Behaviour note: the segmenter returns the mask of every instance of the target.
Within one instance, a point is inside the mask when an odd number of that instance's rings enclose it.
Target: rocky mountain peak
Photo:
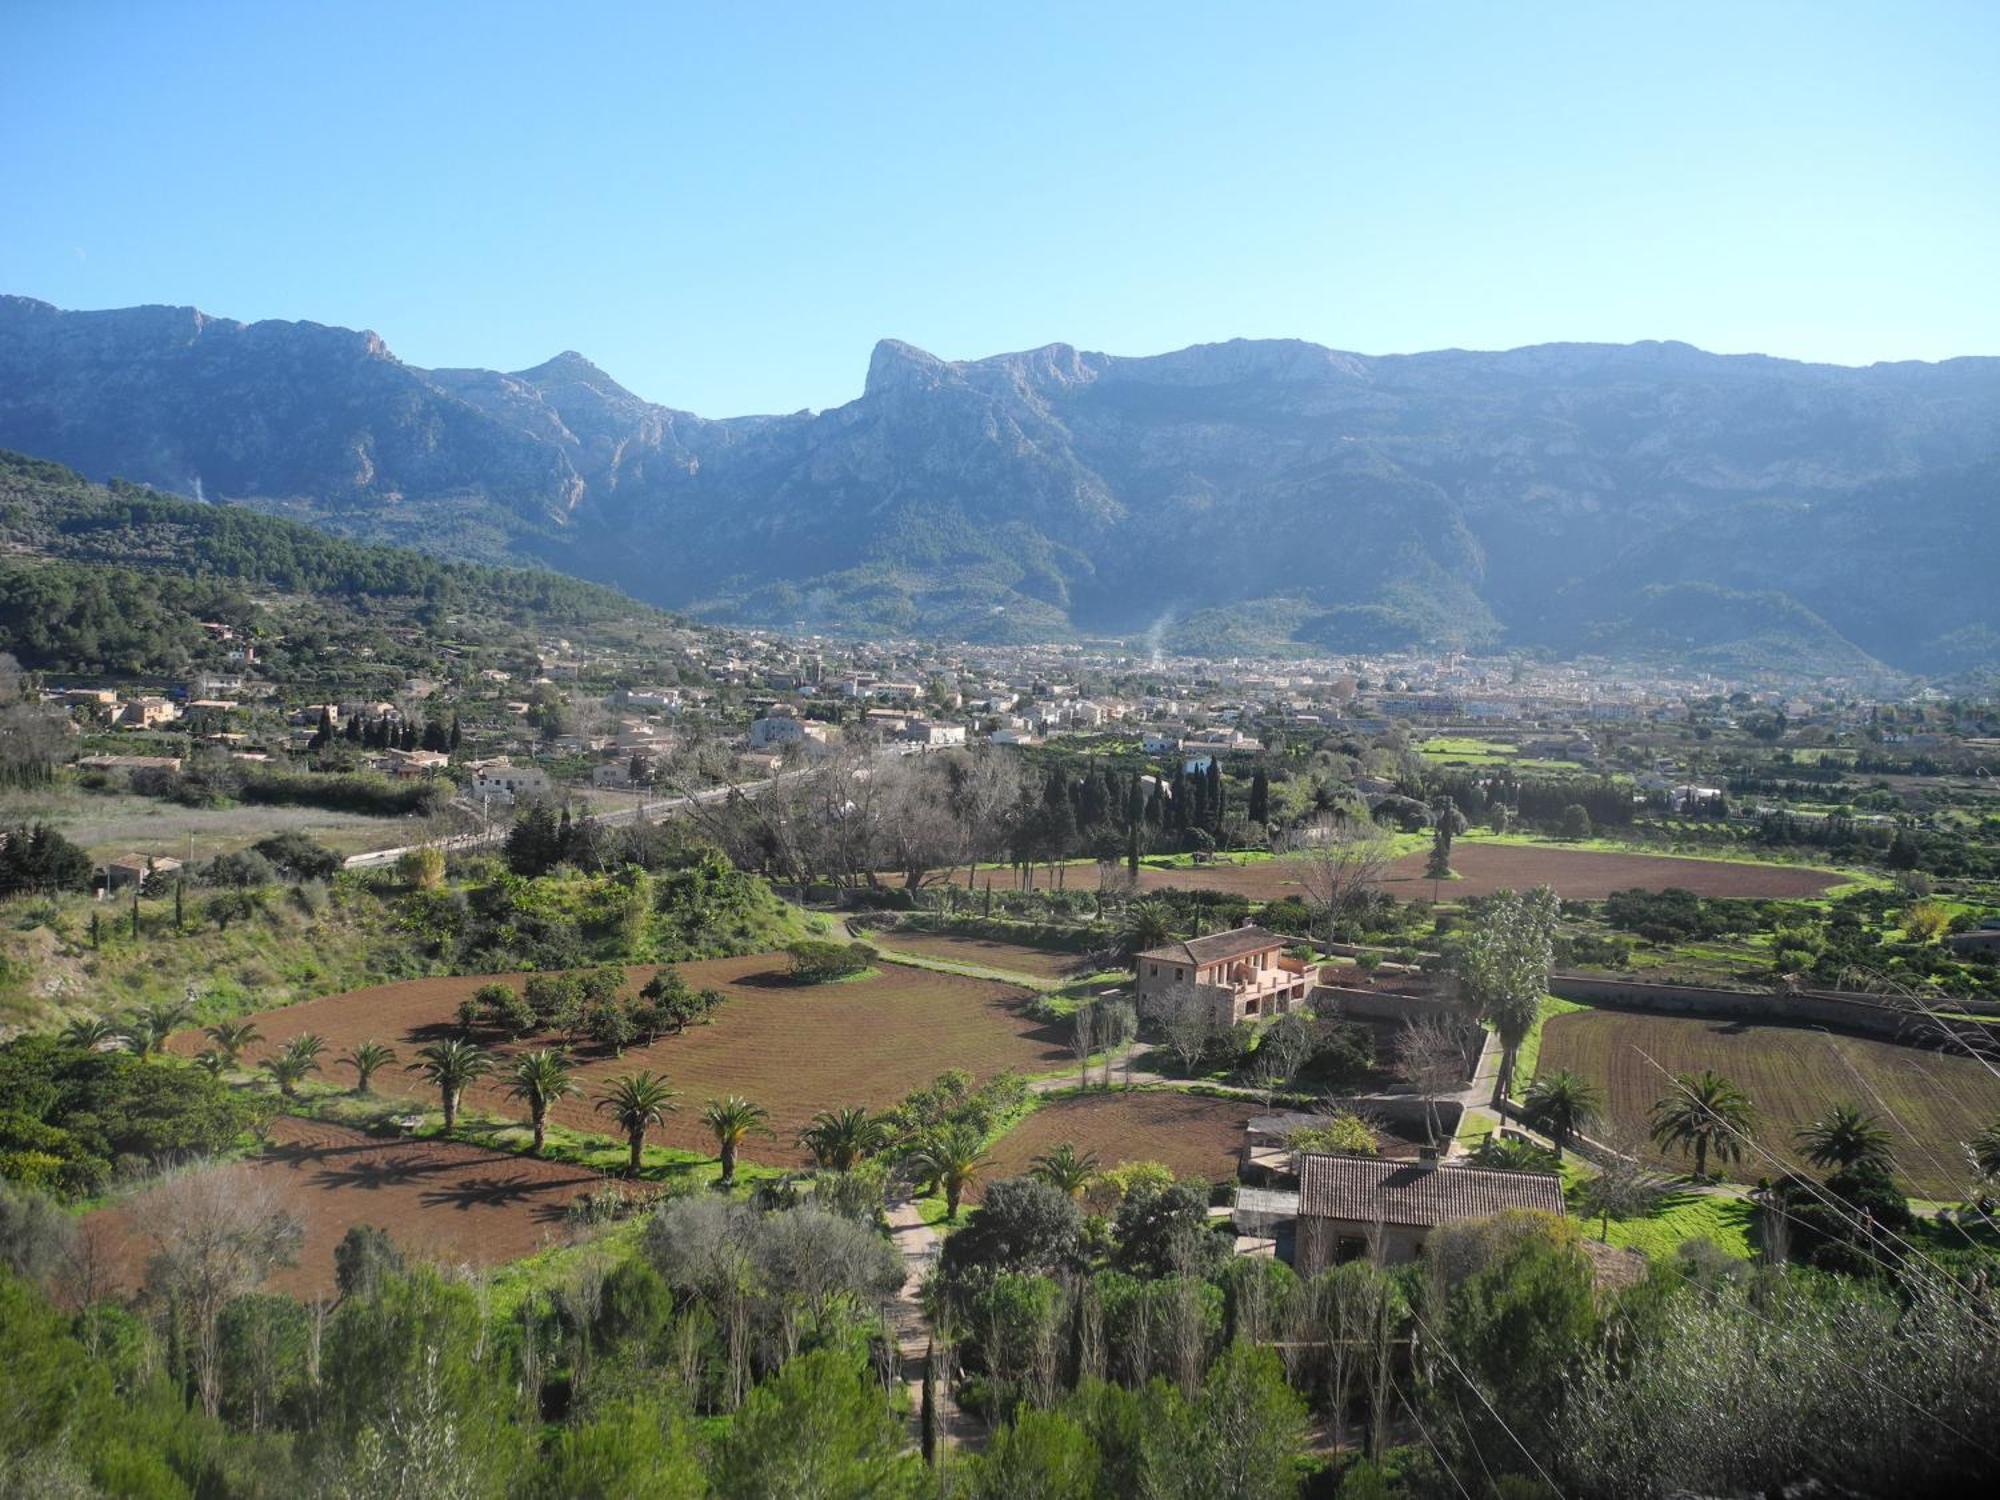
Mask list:
[[[915,346],[893,338],[884,338],[877,343],[872,353],[864,388],[864,399],[892,391],[935,389],[952,377],[952,366],[945,361]]]

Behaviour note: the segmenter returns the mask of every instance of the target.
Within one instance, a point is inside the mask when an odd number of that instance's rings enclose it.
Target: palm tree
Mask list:
[[[1984,1179],[2000,1179],[2000,1118],[1997,1118],[1969,1143],[1968,1150],[1975,1168]]]
[[[1842,1170],[1866,1163],[1888,1170],[1893,1163],[1892,1138],[1875,1115],[1851,1104],[1835,1104],[1829,1112],[1794,1134],[1808,1161],[1819,1167]]]
[[[326,1050],[328,1044],[325,1038],[319,1034],[310,1032],[300,1034],[288,1044],[290,1048],[316,1062]]]
[[[627,1175],[636,1176],[640,1170],[645,1136],[650,1127],[663,1122],[665,1114],[675,1110],[675,1091],[670,1088],[665,1077],[644,1070],[612,1079],[605,1086],[596,1103],[598,1112],[608,1113],[626,1134],[629,1148]]]
[[[242,1050],[264,1038],[253,1021],[219,1022],[204,1029],[205,1033],[214,1043],[217,1050],[231,1069],[237,1065]]]
[[[289,1097],[294,1096],[296,1084],[310,1073],[318,1071],[317,1050],[309,1045],[300,1045],[310,1040],[305,1037],[295,1039],[275,1057],[265,1060],[263,1066],[277,1084],[282,1095]]]
[[[419,1061],[408,1066],[411,1071],[419,1072],[440,1091],[445,1132],[455,1129],[458,1109],[463,1090],[470,1083],[490,1072],[494,1066],[492,1058],[479,1045],[457,1038],[451,1038],[423,1046],[417,1054]]]
[[[925,1184],[945,1192],[948,1222],[956,1222],[963,1193],[991,1161],[985,1150],[983,1133],[970,1123],[960,1122],[932,1128],[922,1134],[910,1161]]]
[[[717,1140],[721,1169],[720,1184],[726,1187],[733,1184],[737,1152],[742,1140],[752,1131],[769,1132],[766,1125],[768,1110],[739,1096],[732,1095],[722,1099],[709,1101],[703,1112],[703,1121]]]
[[[66,1025],[60,1034],[60,1039],[64,1044],[87,1050],[97,1050],[109,1043],[128,1040],[125,1032],[105,1018],[92,1016],[75,1019]]]
[[[143,1006],[132,1013],[128,1034],[132,1037],[135,1049],[143,1054],[160,1052],[171,1034],[189,1023],[193,1018],[192,1007],[185,1001],[162,1001]]]
[[[523,1099],[529,1106],[533,1136],[531,1154],[540,1156],[545,1147],[548,1110],[555,1102],[580,1092],[580,1087],[571,1075],[567,1059],[560,1052],[544,1049],[525,1054],[515,1065],[508,1090],[509,1096]]]
[[[1536,1079],[1524,1102],[1523,1117],[1527,1124],[1544,1132],[1551,1138],[1559,1161],[1565,1147],[1602,1116],[1602,1095],[1594,1085],[1570,1070],[1559,1070]]]
[[[1674,1088],[1652,1106],[1651,1138],[1662,1147],[1673,1145],[1694,1153],[1696,1177],[1705,1177],[1710,1150],[1724,1161],[1739,1161],[1756,1116],[1752,1102],[1733,1082],[1709,1069],[1698,1074],[1684,1073],[1676,1076]]]
[[[1166,944],[1174,939],[1173,913],[1165,903],[1155,898],[1143,898],[1132,902],[1127,908],[1120,926],[1120,943],[1128,956]]]
[[[213,1075],[218,1077],[231,1066],[230,1060],[220,1051],[215,1049],[204,1049],[193,1058],[194,1065]]]
[[[377,1071],[394,1063],[397,1057],[396,1049],[371,1039],[362,1042],[338,1060],[342,1064],[353,1068],[357,1075],[356,1094],[366,1097],[372,1093],[372,1078]]]
[[[800,1144],[810,1151],[819,1167],[840,1172],[850,1171],[863,1160],[882,1149],[887,1142],[886,1128],[862,1107],[851,1106],[837,1111],[821,1111],[800,1136]]]
[[[1052,1151],[1032,1158],[1029,1175],[1036,1180],[1055,1188],[1073,1199],[1079,1198],[1099,1172],[1099,1158],[1096,1152],[1079,1153],[1072,1143],[1065,1141]]]

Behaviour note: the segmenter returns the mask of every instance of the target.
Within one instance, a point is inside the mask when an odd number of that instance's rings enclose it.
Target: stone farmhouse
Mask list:
[[[1248,923],[1230,931],[1164,945],[1136,955],[1136,996],[1141,1013],[1157,1013],[1190,994],[1210,1004],[1218,1024],[1231,1025],[1247,1019],[1278,1015],[1303,1006],[1318,979],[1318,965],[1290,958],[1286,951],[1298,941]]]
[[[1303,1276],[1348,1260],[1370,1256],[1391,1265],[1419,1258],[1430,1233],[1440,1225],[1526,1208],[1561,1216],[1566,1212],[1561,1180],[1556,1174],[1488,1170],[1421,1159],[1415,1162],[1330,1154],[1300,1153],[1296,1210],[1289,1236],[1282,1221],[1276,1227],[1280,1247],[1290,1238],[1294,1268]]]

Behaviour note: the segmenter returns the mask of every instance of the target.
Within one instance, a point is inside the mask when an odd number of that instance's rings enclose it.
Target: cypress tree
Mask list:
[[[1260,765],[1254,774],[1248,800],[1248,820],[1254,825],[1263,825],[1269,821],[1269,785],[1267,773]]]
[[[452,715],[448,737],[448,750],[455,755],[460,749],[462,741],[462,732],[459,714],[455,709]]]
[[[921,1450],[924,1463],[934,1469],[937,1461],[938,1417],[935,1392],[934,1352],[932,1344],[927,1342],[921,1390]]]

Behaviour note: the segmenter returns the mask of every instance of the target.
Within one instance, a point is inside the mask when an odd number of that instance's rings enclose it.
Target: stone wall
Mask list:
[[[1551,977],[1550,992],[1568,1000],[1650,1012],[1768,1024],[1818,1026],[1913,1045],[1940,1047],[1953,1037],[1989,1045],[2000,1041],[2000,1023],[1992,1020],[1935,1021],[1896,997],[1858,998],[1821,992],[1764,993],[1559,973]]]

